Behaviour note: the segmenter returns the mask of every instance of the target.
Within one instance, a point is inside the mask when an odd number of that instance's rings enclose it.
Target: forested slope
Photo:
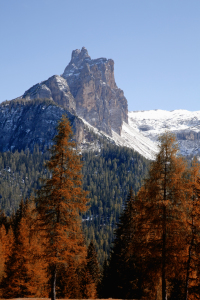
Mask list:
[[[113,231],[122,211],[124,202],[131,187],[133,188],[134,192],[137,192],[141,185],[143,179],[148,167],[148,161],[143,158],[132,150],[124,147],[118,147],[114,145],[105,144],[102,151],[99,153],[91,152],[83,154],[84,165],[83,169],[84,179],[84,188],[89,191],[90,191],[91,205],[83,223],[86,234],[87,244],[92,238],[94,241],[100,261],[102,264],[105,257],[105,253],[109,253],[110,245],[113,239]]]
[[[83,162],[83,185],[84,189],[89,191],[90,203],[90,207],[87,213],[83,216],[83,227],[85,232],[87,245],[93,239],[95,245],[97,250],[99,260],[102,264],[106,254],[108,254],[113,237],[113,231],[123,208],[123,204],[131,186],[136,193],[142,184],[142,180],[147,170],[149,162],[131,149],[110,144],[103,142],[101,150],[90,152],[83,152],[82,156]],[[28,150],[19,152],[17,151],[0,153],[0,208],[9,216],[17,209],[22,198],[25,199],[35,193],[34,190],[40,188],[40,178],[45,178],[51,176],[44,166],[45,160],[49,159],[50,155],[48,151],[44,153],[40,152],[38,147],[36,146],[32,154]]]

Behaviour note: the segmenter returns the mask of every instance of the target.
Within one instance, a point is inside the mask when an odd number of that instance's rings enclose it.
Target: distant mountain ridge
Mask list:
[[[152,142],[157,142],[158,136],[166,131],[171,131],[176,135],[179,145],[181,154],[185,156],[193,156],[195,155],[200,156],[200,111],[175,110],[171,111],[162,110],[158,109],[159,110],[139,111],[133,111],[128,113],[129,119],[129,125],[133,128],[139,133],[148,138],[152,140]]]

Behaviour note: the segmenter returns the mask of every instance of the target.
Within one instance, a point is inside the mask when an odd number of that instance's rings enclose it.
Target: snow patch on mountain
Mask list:
[[[200,152],[200,111],[175,110],[171,111],[162,110],[158,109],[159,110],[139,111],[133,111],[128,113],[129,121],[129,125],[135,130],[155,142],[157,141],[159,135],[167,131],[173,132],[177,137],[179,144],[181,154],[186,156],[191,155],[198,155]]]
[[[155,159],[155,156],[158,151],[158,148],[157,143],[152,141],[148,138],[144,136],[137,130],[128,125],[126,122],[123,122],[122,128],[121,135],[120,135],[113,130],[112,131],[112,137],[111,137],[104,132],[99,130],[96,128],[92,126],[82,118],[79,117],[87,126],[90,130],[92,130],[97,134],[105,137],[110,141],[115,143],[116,145],[128,147],[133,149],[139,153],[143,156],[148,159],[153,160]]]
[[[121,146],[125,146],[133,149],[139,153],[143,156],[148,159],[153,160],[155,159],[155,156],[158,151],[158,147],[157,143],[152,141],[148,138],[144,136],[139,132],[126,123],[124,122],[123,122],[121,134],[121,136],[116,133],[117,132],[112,131],[113,138],[116,143],[117,144]]]

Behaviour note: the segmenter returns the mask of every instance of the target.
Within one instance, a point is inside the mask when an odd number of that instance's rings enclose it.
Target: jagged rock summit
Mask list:
[[[86,48],[83,47],[81,50],[74,50],[72,53],[71,60],[61,76],[55,75],[51,77],[47,80],[37,84],[32,87],[23,94],[22,98],[28,100],[28,99],[47,98],[52,100],[66,109],[71,113],[77,115],[85,120],[94,127],[104,132],[110,136],[112,136],[112,130],[121,135],[122,126],[123,122],[128,123],[128,108],[127,101],[122,90],[117,87],[114,77],[114,61],[111,59],[102,58],[96,59],[91,59]]]

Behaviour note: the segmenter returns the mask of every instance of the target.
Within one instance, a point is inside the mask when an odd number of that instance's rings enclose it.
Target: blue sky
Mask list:
[[[118,87],[122,89],[128,101],[129,111],[136,110],[162,109],[171,110],[177,109],[200,110],[200,0],[192,0],[86,0],[0,0],[0,101],[9,100],[21,95],[31,86],[56,74],[62,74],[71,57],[72,50],[86,47],[92,59],[101,57],[112,58],[115,62],[115,79]]]

